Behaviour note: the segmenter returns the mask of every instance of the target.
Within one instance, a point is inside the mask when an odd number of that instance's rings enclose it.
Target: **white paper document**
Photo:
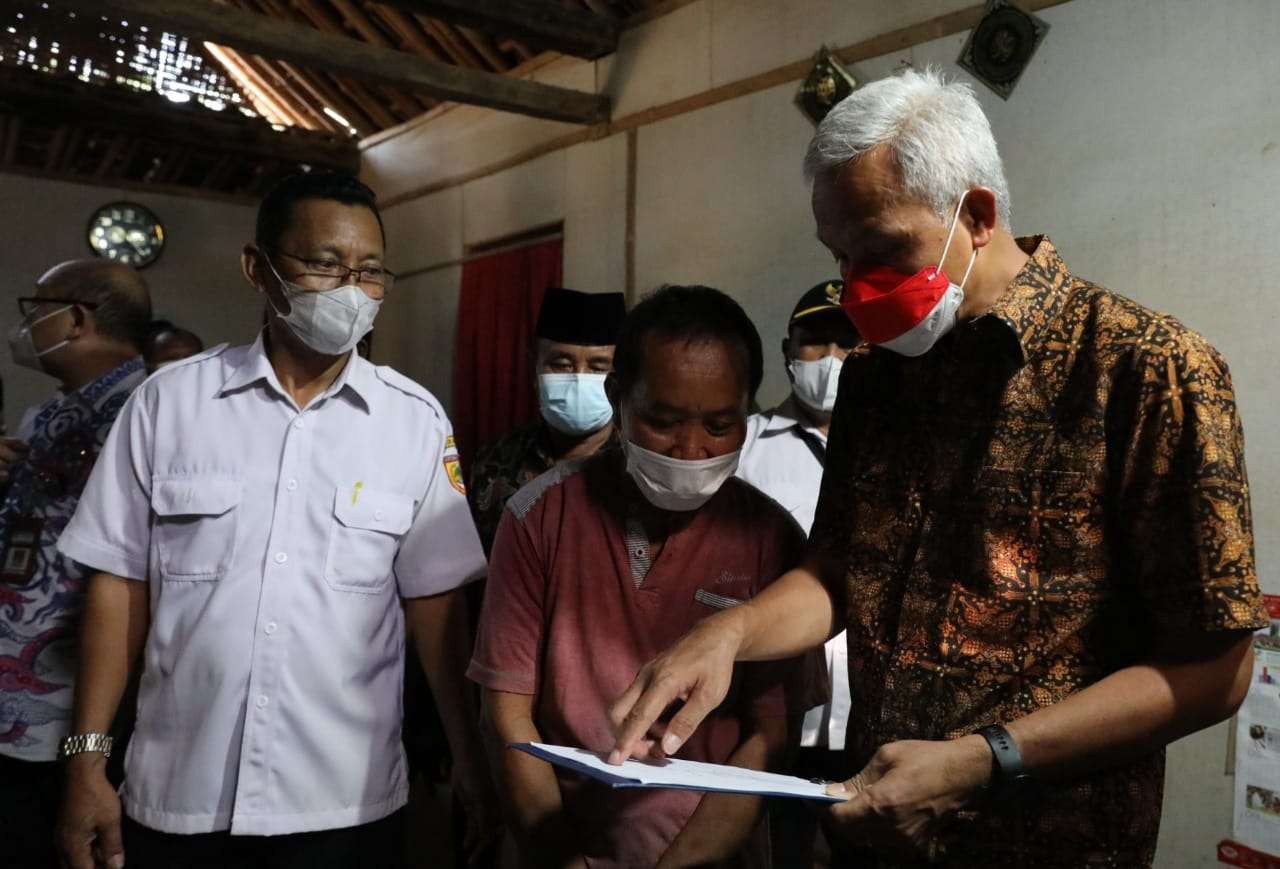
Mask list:
[[[745,769],[733,766],[690,761],[672,758],[662,761],[628,759],[620,766],[609,765],[602,755],[579,748],[532,743],[519,743],[508,746],[556,765],[573,770],[615,787],[644,788],[664,788],[770,796],[802,798],[827,802],[840,802],[844,798],[825,794],[826,784],[791,776]]]

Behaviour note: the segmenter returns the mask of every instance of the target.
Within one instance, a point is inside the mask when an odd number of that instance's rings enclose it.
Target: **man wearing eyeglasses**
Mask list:
[[[355,353],[395,277],[383,265],[385,239],[372,191],[347,175],[309,174],[287,178],[267,194],[259,209],[255,240],[242,251],[243,275],[267,299],[268,323],[252,346],[220,347],[157,372],[126,405],[61,545],[64,554],[92,567],[72,736],[63,743],[68,785],[57,838],[66,865],[150,867],[393,867],[400,864],[407,779],[401,737],[401,688],[407,628],[439,703],[455,760],[455,787],[475,827],[469,844],[477,847],[489,826],[487,778],[463,672],[471,644],[459,587],[484,573],[485,562],[460,481],[449,421],[437,401],[420,386],[387,367],[375,366]],[[127,757],[119,799],[102,774],[106,730],[137,655],[144,654],[136,727]]]
[[[26,413],[13,439],[0,439],[0,814],[6,831],[0,838],[0,865],[17,867],[54,865],[53,836],[62,774],[55,761],[58,746],[69,727],[78,652],[75,637],[84,597],[86,571],[56,551],[57,540],[72,516],[96,458],[123,403],[146,376],[139,348],[152,312],[147,285],[132,268],[102,260],[80,260],[57,265],[36,282],[34,295],[18,298],[19,321],[8,334],[14,363],[58,380],[58,393]]]

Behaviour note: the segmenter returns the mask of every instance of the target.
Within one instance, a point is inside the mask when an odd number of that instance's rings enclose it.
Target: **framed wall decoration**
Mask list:
[[[836,104],[853,92],[859,83],[824,46],[815,56],[814,65],[803,82],[795,99],[796,105],[816,126]]]
[[[984,15],[969,35],[957,63],[1003,99],[1008,99],[1022,74],[1048,31],[1049,25],[1040,18],[1017,7],[1007,0],[988,0]]]

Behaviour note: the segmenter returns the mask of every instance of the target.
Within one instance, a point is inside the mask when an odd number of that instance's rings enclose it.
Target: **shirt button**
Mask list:
[[[274,557],[275,562],[278,564],[282,564],[286,562],[288,557],[286,553],[282,552],[278,552]]]
[[[256,701],[256,705],[259,709],[264,708],[268,705],[269,701],[268,697],[265,695],[260,695]]]
[[[383,521],[385,513],[381,510],[376,510],[374,514],[374,520],[379,522]]]
[[[290,491],[295,491],[298,487],[298,481],[295,479],[290,479],[287,483],[286,487]]]
[[[304,421],[300,418],[293,423],[293,426],[297,429],[301,429],[305,427]]]
[[[273,621],[267,623],[264,627],[264,631],[267,635],[271,635],[276,631],[277,627],[277,623]]]

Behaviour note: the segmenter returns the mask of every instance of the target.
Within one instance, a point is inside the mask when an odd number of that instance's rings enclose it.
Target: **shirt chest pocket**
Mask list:
[[[382,591],[391,579],[394,559],[400,539],[412,525],[414,502],[410,496],[387,491],[365,488],[356,493],[340,489],[335,493],[334,514],[325,567],[325,581],[336,590],[368,594]]]
[[[186,477],[153,481],[151,503],[155,518],[153,541],[160,574],[163,579],[182,581],[207,581],[220,579],[227,571],[235,553],[238,509],[242,496],[242,482],[231,478]]]

